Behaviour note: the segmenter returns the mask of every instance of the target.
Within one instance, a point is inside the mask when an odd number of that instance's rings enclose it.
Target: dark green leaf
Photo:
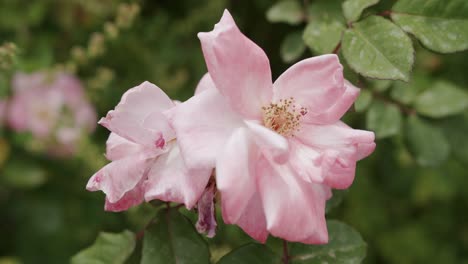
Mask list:
[[[467,114],[453,117],[443,120],[442,125],[443,131],[451,147],[452,151],[457,158],[458,159],[468,165],[468,117]]]
[[[333,190],[333,195],[326,203],[326,213],[330,212],[333,209],[339,205],[340,205],[343,200],[344,197],[348,191],[349,190]]]
[[[436,166],[445,161],[449,155],[450,147],[446,139],[440,130],[415,115],[413,115],[407,118],[407,124],[405,130],[409,149],[419,164],[423,166]]]
[[[146,230],[143,243],[142,264],[158,263],[171,264],[205,264],[210,263],[210,254],[206,243],[194,228],[191,222],[175,209],[163,209],[158,214],[154,223]]]
[[[308,245],[297,243],[290,243],[290,254],[292,257],[292,264],[320,264],[324,263],[343,264],[349,264],[360,263],[365,258],[367,245],[366,244],[361,237],[359,233],[347,225],[338,221],[330,220],[332,221],[327,221],[329,236],[329,243],[325,245]]]
[[[353,27],[346,30],[343,37],[342,48],[344,56],[351,68],[363,75],[367,77],[381,79],[395,79],[408,81],[414,60],[414,51],[411,40],[400,28],[384,18],[375,16],[371,16],[360,22],[354,24]]]
[[[345,28],[343,24],[336,20],[314,20],[308,24],[304,31],[303,37],[304,41],[309,48],[314,52],[318,54],[324,54],[331,53],[336,47],[341,40],[342,33]]]
[[[460,113],[464,111],[468,108],[468,93],[454,85],[447,82],[439,81],[419,95],[416,99],[414,105],[416,109],[420,114],[435,118],[439,118]]]
[[[380,101],[375,101],[371,106],[367,113],[366,117],[367,127],[370,130],[375,132],[377,138],[381,139],[382,138],[393,136],[399,133],[401,129],[401,119],[402,119],[400,110],[395,105],[391,104],[384,103]]]
[[[342,6],[344,15],[347,20],[347,21],[352,22],[357,21],[361,15],[364,10],[365,9],[373,5],[377,4],[380,0],[346,0],[343,4]]]
[[[304,19],[304,14],[301,6],[298,1],[294,0],[283,0],[275,4],[267,11],[266,16],[269,22],[282,22],[294,25],[301,23]]]
[[[224,256],[219,260],[218,264],[255,264],[259,263],[266,264],[279,264],[281,260],[281,257],[272,252],[269,248],[264,245],[259,244],[255,244],[251,243],[253,244],[248,244],[234,250]]]
[[[79,252],[79,253],[72,257],[71,262],[73,264],[109,264],[107,263],[117,264],[124,263],[127,258],[131,255],[135,247],[135,235],[129,231],[125,231],[115,234],[111,233],[100,233],[94,244],[90,247]]]
[[[443,1],[437,0],[400,0],[393,6],[392,19],[406,31],[416,36],[422,43],[426,47],[437,52],[448,53],[468,49],[468,6],[466,0],[447,0]]]
[[[284,62],[289,63],[296,61],[304,52],[305,50],[305,46],[302,39],[302,32],[298,31],[300,32],[295,32],[288,34],[282,42],[280,51],[281,57]]]
[[[307,12],[309,22],[310,21],[329,21],[336,20],[344,24],[345,22],[342,12],[341,6],[342,2],[341,0],[314,0],[312,5],[310,3]]]

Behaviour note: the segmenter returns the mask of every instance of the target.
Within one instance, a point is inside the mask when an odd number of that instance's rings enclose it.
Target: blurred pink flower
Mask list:
[[[179,146],[188,166],[204,169],[216,168],[217,187],[221,194],[222,215],[225,222],[238,225],[251,236],[264,243],[269,234],[288,240],[311,244],[327,243],[328,239],[325,217],[325,203],[331,196],[331,188],[346,189],[353,181],[357,161],[371,154],[375,147],[373,132],[352,129],[339,120],[357,98],[359,90],[344,79],[341,63],[336,55],[325,55],[304,60],[292,66],[273,83],[268,59],[263,50],[240,32],[229,12],[227,10],[212,32],[199,34],[209,73],[204,79],[205,88],[197,90],[197,95],[167,112],[170,121],[177,134]]]
[[[78,142],[83,134],[93,132],[96,126],[96,114],[94,109],[91,104],[87,101],[83,88],[79,80],[70,74],[64,73],[49,74],[44,72],[39,72],[31,74],[17,73],[12,80],[13,91],[13,95],[9,102],[7,114],[7,123],[14,131],[21,132],[30,132],[37,139],[47,143],[48,150],[53,154],[61,155],[66,154],[73,154],[76,150]]]
[[[86,188],[90,191],[102,190],[106,195],[105,209],[109,211],[121,211],[138,204],[144,200],[148,201],[156,199],[172,202],[184,203],[187,208],[191,208],[196,204],[203,192],[211,174],[212,170],[206,169],[193,170],[188,168],[181,156],[174,132],[162,112],[176,106],[159,87],[148,82],[144,83],[127,91],[115,109],[108,112],[105,118],[100,119],[99,123],[111,131],[107,144],[107,151],[106,156],[111,162],[91,177]]]

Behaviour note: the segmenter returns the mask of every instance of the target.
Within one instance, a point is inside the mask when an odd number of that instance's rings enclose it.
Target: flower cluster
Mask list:
[[[83,134],[87,134],[95,130],[96,124],[96,114],[94,109],[85,96],[84,90],[79,80],[75,77],[69,74],[61,72],[55,73],[37,72],[32,74],[16,73],[12,82],[13,93],[12,97],[2,103],[3,115],[6,120],[7,125],[16,132],[23,133],[30,133],[35,140],[41,143],[48,152],[53,155],[70,155],[76,152],[80,140]]]
[[[106,194],[106,209],[114,211],[124,210],[143,201],[159,200],[182,203],[189,209],[197,206],[200,217],[197,228],[213,236],[216,224],[213,217],[215,192],[219,194],[223,220],[229,224],[236,224],[257,241],[265,242],[269,234],[288,240],[311,244],[327,243],[328,237],[325,216],[325,202],[332,196],[331,188],[346,189],[353,183],[357,161],[371,154],[375,147],[373,132],[352,129],[339,120],[357,99],[360,90],[344,79],[342,67],[336,55],[326,55],[306,59],[292,66],[273,83],[268,59],[263,50],[241,33],[227,10],[212,32],[199,34],[208,71],[199,84],[193,97],[183,103],[174,103],[156,86],[146,82],[126,92],[115,109],[99,122],[112,132],[107,142],[107,158],[112,162],[96,173],[88,182],[87,189],[92,191],[101,190]]]

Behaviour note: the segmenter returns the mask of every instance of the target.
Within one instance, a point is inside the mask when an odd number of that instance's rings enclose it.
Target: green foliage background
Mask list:
[[[94,32],[102,32],[106,22],[115,20],[120,4],[127,1],[109,0],[32,1],[20,0],[0,0],[0,43],[13,42],[17,48],[15,60],[0,76],[0,89],[2,96],[10,92],[9,77],[16,70],[31,71],[61,67],[75,70],[85,84],[90,98],[101,116],[114,107],[126,90],[146,80],[155,83],[175,99],[184,100],[191,96],[198,81],[206,71],[197,32],[210,31],[226,7],[231,11],[242,31],[266,51],[270,59],[274,79],[298,59],[333,51],[340,40],[347,23],[357,21],[358,25],[349,30],[367,30],[368,22],[359,21],[359,15],[352,12],[343,17],[340,0],[317,0],[291,3],[270,9],[277,2],[268,0],[242,1],[227,0],[139,1],[140,13],[129,28],[123,27],[114,38],[106,38],[105,44],[88,44]],[[347,78],[363,89],[354,111],[346,115],[345,121],[353,127],[374,130],[378,136],[377,149],[371,157],[358,163],[356,179],[349,191],[340,194],[344,200],[330,212],[329,218],[338,219],[355,228],[367,243],[366,263],[468,263],[468,114],[463,99],[468,91],[468,51],[442,55],[428,50],[410,35],[416,54],[412,71],[395,79],[406,80],[408,75],[409,82],[374,80],[359,76],[346,65]],[[5,129],[0,140],[0,263],[66,263],[74,254],[94,242],[99,231],[118,232],[127,229],[137,232],[142,229],[156,212],[148,203],[124,213],[103,212],[103,194],[85,192],[84,188],[88,178],[104,163],[103,155],[108,131],[99,127],[96,132],[83,142],[79,155],[73,159],[51,159],[35,149],[34,145],[28,143],[28,135],[17,135]],[[221,225],[217,237],[208,241],[213,259],[218,259],[232,249],[251,240],[236,227]],[[358,71],[367,67],[352,59],[357,53],[354,47],[345,45],[356,32],[345,32],[340,53],[343,63],[349,62]],[[379,14],[392,8],[393,0],[383,1],[364,10],[361,20],[372,14]],[[384,51],[397,53],[394,66],[402,70],[411,67],[398,54],[414,54],[411,49],[393,50],[384,46]],[[127,261],[138,264],[139,249]],[[278,240],[270,239],[267,243],[273,248],[279,248]],[[391,39],[376,39],[383,45],[390,45]],[[383,79],[380,75],[367,72],[363,75]],[[183,212],[193,220],[193,213]],[[100,49],[89,55],[91,48]],[[406,18],[394,17],[395,22]],[[449,106],[448,115],[443,106]],[[141,241],[135,245],[141,249]]]

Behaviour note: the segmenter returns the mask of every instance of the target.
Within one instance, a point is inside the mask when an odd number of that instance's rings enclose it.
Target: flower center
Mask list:
[[[307,109],[303,107],[296,107],[294,98],[291,97],[287,99],[282,99],[275,103],[271,103],[267,105],[262,107],[263,113],[263,121],[265,126],[286,137],[293,136],[295,132],[300,130],[300,121],[302,117],[307,114]]]

